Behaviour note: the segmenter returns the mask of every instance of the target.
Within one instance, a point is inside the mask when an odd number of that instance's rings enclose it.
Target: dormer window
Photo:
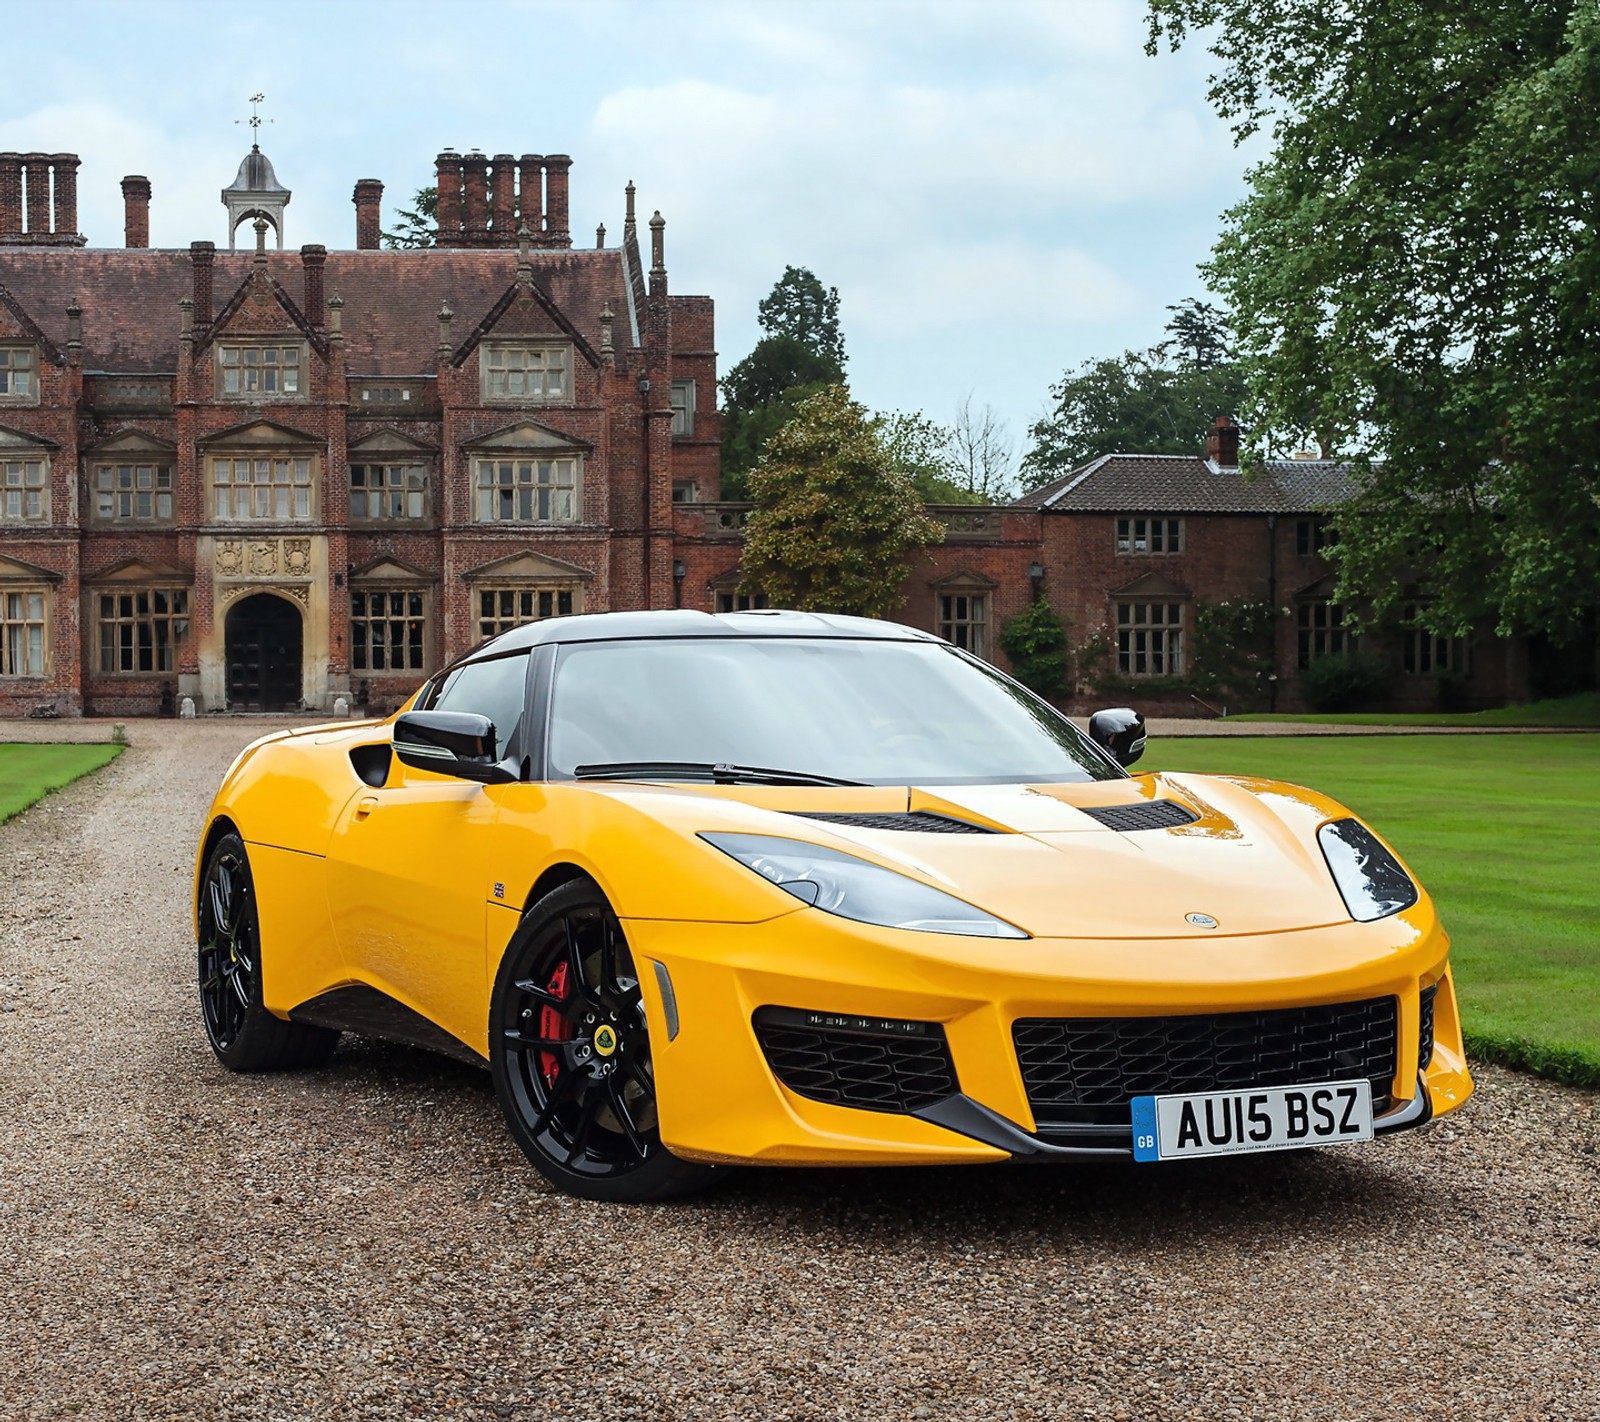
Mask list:
[[[298,397],[304,393],[304,348],[298,344],[251,344],[247,345],[219,345],[217,359],[219,397],[237,399]]]
[[[37,356],[32,346],[0,346],[0,400],[9,403],[31,403],[38,399]]]
[[[571,347],[563,344],[517,342],[485,342],[480,348],[483,399],[490,402],[555,403],[570,400]]]

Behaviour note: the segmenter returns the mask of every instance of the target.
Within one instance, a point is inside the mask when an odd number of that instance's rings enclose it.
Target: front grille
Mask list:
[[[956,1075],[941,1024],[868,1018],[767,1006],[753,1014],[754,1031],[767,1061],[779,1081],[799,1095],[825,1103],[875,1111],[909,1113],[958,1093]]]
[[[925,811],[917,812],[861,813],[831,812],[792,812],[811,819],[863,828],[931,833],[962,834],[988,834],[1001,832],[987,827],[949,816]]]
[[[1434,1048],[1434,1010],[1438,984],[1435,984],[1421,991],[1419,1006],[1420,1010],[1419,1025],[1419,1070],[1425,1070],[1431,1062]]]
[[[1096,807],[1078,807],[1086,814],[1112,829],[1122,832],[1167,828],[1195,823],[1199,817],[1183,806],[1171,801],[1156,800],[1137,804]]]
[[[1351,1003],[1242,1013],[1125,1018],[1021,1019],[1012,1024],[1014,1040],[1028,1097],[1042,1134],[1053,1126],[1081,1131],[1097,1126],[1128,1130],[1132,1097],[1360,1079],[1371,1081],[1375,1112],[1385,1110],[1396,1065],[1397,1003],[1392,996]]]

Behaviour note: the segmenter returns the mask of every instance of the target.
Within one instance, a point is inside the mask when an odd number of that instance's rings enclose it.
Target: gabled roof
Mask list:
[[[68,306],[76,299],[83,311],[83,365],[88,372],[171,373],[177,368],[180,299],[193,294],[193,266],[188,249],[0,247],[0,282],[39,325],[43,342],[54,353],[65,347]],[[351,377],[395,377],[432,373],[437,367],[438,311],[446,304],[455,312],[454,344],[479,324],[515,283],[518,254],[514,249],[431,248],[406,250],[329,251],[324,268],[324,293],[341,297],[346,366]],[[533,251],[530,257],[539,289],[590,341],[598,338],[601,311],[609,304],[617,317],[616,332],[622,340],[631,296],[620,247]],[[252,270],[255,252],[216,251],[212,286],[217,293],[236,292]],[[305,285],[299,252],[270,250],[265,256],[270,277],[300,303]]]
[[[4,284],[0,282],[0,307],[9,313],[24,333],[39,344],[45,356],[54,364],[59,366],[64,362],[61,352]],[[71,304],[71,296],[66,304]]]
[[[203,351],[229,328],[249,300],[255,296],[277,304],[319,354],[326,357],[329,350],[326,339],[316,331],[285,288],[267,272],[264,264],[245,277],[215,316],[211,324],[195,343],[196,355]],[[245,329],[238,334],[254,335],[259,333]]]
[[[1330,461],[1271,460],[1253,467],[1247,474],[1237,468],[1221,468],[1198,456],[1108,454],[1097,458],[1016,500],[1012,506],[1050,511],[1139,514],[1220,513],[1308,513],[1343,502],[1356,492],[1353,472],[1348,465]]]

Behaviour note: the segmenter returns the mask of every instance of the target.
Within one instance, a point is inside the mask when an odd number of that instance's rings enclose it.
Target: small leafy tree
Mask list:
[[[393,249],[410,249],[436,246],[438,207],[438,190],[435,185],[419,189],[413,200],[413,208],[398,211],[395,230],[380,233],[383,246]]]
[[[749,519],[742,568],[745,589],[763,592],[773,605],[812,611],[883,616],[899,607],[910,553],[943,539],[943,526],[926,515],[912,481],[897,470],[871,427],[865,408],[852,400],[843,385],[829,385],[801,402],[788,422],[771,437],[749,481],[756,505]]]
[[[1028,688],[1049,699],[1065,695],[1068,690],[1067,674],[1068,668],[1067,641],[1062,621],[1046,598],[1039,597],[1024,611],[1010,618],[1003,624],[999,639],[1000,646],[1012,663],[1013,675]]]
[[[888,454],[895,469],[909,478],[923,500],[930,503],[976,503],[981,502],[958,482],[949,451],[952,431],[922,414],[896,411],[872,416],[872,428]]]

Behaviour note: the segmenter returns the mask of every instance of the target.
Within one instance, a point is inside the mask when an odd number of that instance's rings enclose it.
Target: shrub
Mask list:
[[[999,636],[999,645],[1012,663],[1013,674],[1021,683],[1040,695],[1049,698],[1061,696],[1067,692],[1067,640],[1062,622],[1047,600],[1041,597],[1004,623]]]
[[[1387,677],[1383,664],[1368,654],[1356,652],[1317,657],[1301,674],[1300,680],[1307,699],[1316,711],[1332,713],[1350,710],[1382,696],[1386,689]]]

